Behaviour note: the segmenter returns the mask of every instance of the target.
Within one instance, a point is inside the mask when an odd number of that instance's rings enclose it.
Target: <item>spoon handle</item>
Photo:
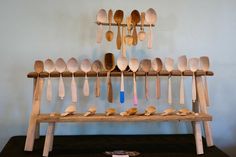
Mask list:
[[[118,51],[119,50],[121,49],[121,37],[120,28],[120,24],[118,24],[118,28],[117,37],[116,43]]]
[[[85,79],[83,88],[83,92],[84,96],[89,96],[89,84],[88,80],[87,73],[85,75]]]
[[[192,78],[193,76],[192,83],[192,101],[195,102],[196,100],[196,86],[195,75],[193,71],[193,75]]]
[[[181,75],[180,89],[180,105],[184,105],[184,96],[185,98],[184,91],[184,84],[183,75]]]
[[[95,92],[95,96],[98,97],[100,96],[100,79],[97,74],[96,81]]]
[[[156,80],[156,98],[159,99],[160,97],[160,78],[157,73]]]
[[[137,93],[136,80],[135,71],[133,74],[133,92],[134,96],[133,101],[134,106],[137,106],[138,104]]]
[[[125,57],[126,57],[126,42],[125,44],[126,31],[125,26],[122,26],[122,56]]]
[[[146,100],[148,100],[149,94],[148,88],[148,84],[147,73],[145,75],[145,96]]]
[[[152,47],[152,32],[151,25],[149,26],[149,30],[148,43],[148,49],[151,49]]]
[[[206,102],[207,106],[210,106],[209,102],[209,98],[208,91],[207,78],[205,74],[204,78],[205,92]]]
[[[171,104],[172,104],[172,91],[171,80],[171,76],[169,76],[168,79],[168,103]]]
[[[136,45],[137,45],[138,41],[138,37],[136,29],[136,24],[134,25],[133,36],[133,43],[131,44]]]
[[[63,74],[60,74],[59,83],[59,96],[62,100],[64,98],[65,94],[65,89],[63,80],[62,75]]]
[[[47,84],[47,100],[50,102],[52,99],[52,87],[51,80],[50,76],[49,76]]]
[[[113,95],[112,86],[110,74],[110,70],[108,73],[107,71],[107,80],[108,78],[107,83],[107,93],[108,95],[107,94],[108,102],[112,103],[113,101]]]
[[[124,93],[124,79],[123,72],[121,72],[121,80],[120,93],[120,103],[124,103],[125,96]]]
[[[103,28],[102,24],[99,24],[97,28],[97,37],[96,41],[97,43],[101,43],[102,39]]]
[[[75,81],[74,74],[72,74],[71,88],[72,100],[72,102],[77,102],[77,87],[76,89],[77,86]]]

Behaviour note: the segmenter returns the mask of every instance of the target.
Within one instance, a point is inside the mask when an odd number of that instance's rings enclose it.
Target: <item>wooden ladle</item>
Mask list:
[[[171,73],[172,70],[174,69],[174,60],[172,58],[168,57],[165,59],[165,67],[168,72]],[[171,104],[172,104],[172,93],[171,78],[171,74],[168,76],[168,103]]]
[[[140,64],[140,68],[145,72],[145,98],[148,99],[149,97],[149,92],[148,87],[149,85],[148,84],[147,75],[151,68],[151,60],[149,59],[143,59]]]
[[[98,97],[100,96],[100,78],[98,77],[98,73],[102,70],[103,66],[101,61],[99,60],[95,60],[92,65],[92,69],[95,73],[96,71],[96,79],[95,92],[95,96]]]
[[[35,71],[38,75],[37,79],[36,80],[36,84],[34,92],[34,96],[35,100],[38,100],[39,98],[39,92],[38,94],[39,90],[39,74],[42,72],[43,72],[44,68],[44,64],[43,61],[39,60],[36,60],[34,64],[34,69]]]
[[[192,101],[195,102],[196,100],[196,85],[195,76],[195,72],[198,70],[199,66],[199,58],[190,58],[189,61],[189,67],[193,74],[192,79]]]
[[[102,9],[101,8],[98,12],[97,16],[97,20],[99,27],[98,25],[97,32],[97,37],[96,41],[97,43],[101,43],[102,39],[103,29],[102,23],[105,23],[107,20],[107,15],[106,10]]]
[[[56,72],[57,70],[60,74],[59,83],[59,91],[58,89],[59,96],[62,100],[63,99],[65,95],[65,91],[64,82],[62,77],[62,73],[66,70],[66,66],[67,67],[65,62],[62,58],[58,58],[55,63]]]
[[[200,61],[201,69],[206,72],[209,70],[210,65],[209,58],[206,56],[202,56],[201,58],[200,56]],[[208,107],[210,105],[209,102],[208,87],[207,82],[207,78],[205,74],[204,77],[204,83],[205,91],[206,103]]]
[[[52,71],[53,72],[55,70],[55,66],[53,61],[51,59],[47,59],[44,64],[45,64],[45,68],[44,66],[45,71],[49,73],[49,76],[47,82],[47,93],[46,91],[47,95],[46,93],[47,99],[49,102],[52,100],[52,86],[51,79],[50,75]]]
[[[138,105],[137,90],[136,82],[136,78],[135,74],[139,67],[139,62],[137,58],[131,58],[129,62],[129,67],[130,69],[133,73],[133,102],[134,106],[137,106]]]
[[[107,41],[110,41],[108,42],[112,41],[113,37],[113,32],[111,30],[111,26],[113,14],[112,10],[110,9],[108,12],[108,17],[109,29],[106,33],[106,37]]]
[[[180,89],[180,105],[184,105],[185,101],[184,85],[183,73],[187,68],[187,58],[184,54],[182,57],[181,55],[178,59],[178,68],[181,72],[181,76]]]
[[[112,84],[110,74],[111,71],[115,69],[115,59],[113,54],[111,53],[106,53],[104,57],[104,66],[107,71],[107,96],[108,102],[112,103],[113,101],[113,95]]]
[[[156,98],[159,99],[160,97],[160,92],[161,94],[160,89],[161,89],[160,86],[160,80],[159,73],[162,69],[163,65],[162,60],[159,58],[154,58],[156,59],[152,60],[152,69],[157,72],[156,81]]]
[[[114,20],[117,24],[118,25],[118,29],[116,43],[117,49],[120,50],[121,48],[121,39],[120,26],[121,22],[122,24],[123,18],[124,15],[122,10],[116,10],[114,16]]]
[[[133,24],[134,29],[133,32],[133,45],[137,45],[138,41],[138,37],[136,29],[137,22],[138,24],[140,21],[140,14],[137,10],[133,10],[131,13],[132,20],[131,20]]]
[[[85,74],[85,79],[83,87],[83,92],[84,96],[89,96],[89,84],[88,80],[87,73],[91,71],[91,64],[89,60],[88,59],[84,59],[81,63],[80,68]]]

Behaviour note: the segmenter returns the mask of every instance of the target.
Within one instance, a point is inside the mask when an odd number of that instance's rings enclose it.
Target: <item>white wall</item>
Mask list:
[[[210,112],[214,117],[212,124],[213,136],[215,144],[222,149],[233,156],[235,156],[236,140],[236,124],[234,120],[236,107],[235,102],[234,81],[235,75],[234,68],[236,24],[236,1],[232,0],[180,0],[176,1],[170,0],[128,0],[124,1],[112,0],[108,1],[76,0],[0,0],[0,56],[1,60],[0,95],[0,149],[4,146],[10,137],[16,135],[25,135],[28,125],[28,121],[31,110],[32,90],[32,80],[26,78],[26,74],[33,69],[33,64],[36,59],[40,59],[44,60],[48,58],[56,59],[62,57],[67,60],[71,57],[75,57],[81,60],[85,58],[96,59],[102,59],[105,51],[112,51],[117,58],[119,53],[115,48],[115,41],[110,46],[105,42],[98,46],[95,41],[96,28],[95,21],[97,11],[101,8],[110,9],[124,9],[126,16],[132,9],[136,9],[144,11],[150,7],[153,7],[159,15],[158,24],[154,31],[154,46],[152,50],[148,50],[145,43],[141,43],[135,48],[128,48],[128,57],[137,56],[141,59],[154,57],[158,56],[163,58],[169,56],[175,58],[185,53],[188,57],[198,57],[204,55],[209,55],[211,63],[211,70],[215,71],[215,76],[208,79],[209,85],[211,107]],[[56,134],[144,134],[175,133],[191,133],[190,126],[184,123],[122,123],[118,124],[108,123],[83,123],[70,125],[62,124],[57,127]],[[113,78],[115,93],[115,104],[111,105],[106,102],[106,94],[103,94],[101,98],[95,100],[93,94],[88,98],[84,98],[79,90],[79,97],[80,101],[78,107],[80,112],[84,112],[89,105],[96,104],[99,112],[103,112],[105,107],[112,106],[118,106],[119,78]],[[66,80],[67,95],[64,102],[60,102],[56,96],[57,84],[57,79],[53,82],[54,88],[54,99],[52,104],[46,103],[44,94],[42,111],[56,111],[63,110],[70,101],[69,90],[69,80]],[[163,91],[161,100],[157,101],[154,97],[154,89],[151,89],[151,98],[148,102],[140,100],[140,112],[149,104],[157,104],[160,111],[169,106],[166,103],[166,94],[167,80],[163,76],[162,81],[162,87]],[[187,100],[187,107],[191,107],[191,90],[191,78],[185,79]],[[119,111],[130,106],[132,94],[131,93],[132,89],[126,86],[127,96],[128,100],[124,107],[118,108]],[[175,78],[173,82],[175,88],[174,101],[177,104],[178,98],[178,93],[179,79]],[[139,97],[143,99],[143,78],[138,78]],[[82,89],[83,78],[80,78],[79,89]],[[150,78],[150,87],[154,85],[154,78]],[[103,79],[102,89],[105,93],[105,79]],[[92,90],[94,79],[90,78],[91,85],[90,90]],[[44,124],[40,134],[45,134],[45,126]],[[131,84],[131,79],[126,78],[126,84]],[[175,107],[179,108],[176,104]]]

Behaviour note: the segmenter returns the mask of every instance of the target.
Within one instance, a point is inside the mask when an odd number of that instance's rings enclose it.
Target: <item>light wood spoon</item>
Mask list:
[[[103,68],[102,62],[99,60],[95,60],[92,65],[92,69],[95,73],[96,71],[96,79],[95,92],[95,96],[98,97],[100,96],[100,78],[98,76],[99,73]]]
[[[138,37],[140,41],[143,41],[145,38],[146,34],[144,30],[145,14],[145,12],[142,12],[141,15],[141,23],[140,32],[138,33]]]
[[[181,76],[180,89],[180,105],[184,105],[185,103],[185,99],[184,84],[183,73],[187,68],[187,58],[184,54],[182,57],[181,55],[178,59],[178,68],[181,72]]]
[[[113,37],[113,32],[111,30],[111,26],[113,14],[112,10],[110,9],[108,12],[108,19],[109,25],[109,29],[106,33],[106,37],[107,41],[110,41],[108,42],[112,41]]]
[[[172,93],[171,78],[171,72],[174,68],[174,60],[172,58],[168,57],[165,59],[165,66],[166,70],[170,73],[168,77],[168,103],[171,104],[172,104]]]
[[[117,37],[116,41],[117,49],[120,50],[121,48],[121,39],[120,26],[121,22],[122,23],[124,14],[122,10],[116,10],[114,16],[114,21],[117,23],[118,27]]]
[[[209,70],[210,65],[209,58],[206,56],[202,56],[201,58],[200,56],[200,61],[201,69],[206,72]],[[208,87],[207,82],[207,78],[205,74],[204,77],[204,81],[205,91],[206,103],[208,107],[210,105],[209,102]]]
[[[128,65],[128,61],[126,57],[120,56],[117,60],[117,65],[121,72],[121,77],[120,92],[120,103],[124,103],[125,99],[124,90],[124,76],[123,72],[124,72]]]
[[[89,84],[88,80],[87,73],[91,71],[91,64],[89,60],[88,59],[84,59],[81,63],[80,68],[85,74],[85,79],[83,88],[83,92],[84,96],[89,96]]]
[[[57,70],[60,74],[59,83],[59,90],[58,94],[59,92],[59,97],[62,99],[64,99],[65,93],[64,80],[63,82],[62,73],[66,70],[66,66],[67,67],[65,62],[62,58],[58,58],[55,63],[56,72]]]
[[[136,27],[137,23],[141,22],[140,21],[140,14],[137,10],[133,10],[131,13],[132,20],[131,20],[133,24],[134,29],[133,32],[133,45],[137,45],[138,41],[138,37]]]
[[[159,99],[160,97],[160,92],[161,94],[160,89],[161,89],[160,86],[160,80],[159,73],[162,69],[163,65],[162,60],[159,58],[154,58],[156,59],[152,60],[152,69],[157,72],[156,81],[156,98]]]
[[[134,106],[137,106],[138,105],[137,90],[136,82],[136,78],[135,74],[139,67],[139,62],[137,58],[131,58],[129,62],[129,67],[130,69],[133,73],[133,102]]]
[[[196,85],[195,76],[195,72],[198,70],[199,66],[199,58],[190,58],[189,61],[189,67],[193,74],[192,79],[192,101],[195,102],[196,100]]]
[[[38,94],[39,90],[38,92],[39,88],[38,90],[39,86],[38,88],[39,84],[39,75],[42,71],[43,73],[44,67],[43,61],[39,60],[36,60],[34,64],[34,69],[35,71],[38,75],[36,80],[36,84],[35,88],[34,95],[35,100],[39,100],[39,92]]]
[[[151,27],[152,27],[151,25],[156,23],[157,19],[157,15],[154,9],[153,8],[149,8],[146,12],[145,17],[146,22],[149,24],[149,29],[148,44],[148,48],[151,49],[152,47],[152,31]]]
[[[74,58],[73,57],[69,59],[67,63],[67,67],[68,71],[72,73],[71,88],[71,93],[72,103],[76,103],[77,101],[77,85],[74,77],[74,73],[79,70],[78,69],[79,64],[78,66],[78,61]]]
[[[133,38],[131,34],[131,23],[132,17],[130,16],[129,15],[126,19],[128,34],[126,36],[126,41],[127,45],[131,46],[133,42]]]
[[[148,86],[149,86],[148,82],[147,75],[151,68],[151,60],[149,59],[143,59],[140,64],[140,68],[145,72],[145,98],[148,99],[149,97],[149,93]]]
[[[97,21],[99,25],[97,29],[97,40],[96,38],[97,43],[101,43],[102,39],[103,29],[102,23],[105,23],[107,20],[107,15],[106,10],[102,9],[101,8],[98,12],[97,17]]]
[[[49,73],[49,75],[47,83],[47,90],[46,94],[47,92],[46,96],[47,94],[47,100],[50,102],[52,99],[52,87],[51,78],[50,74],[55,70],[55,66],[53,61],[51,59],[47,59],[44,64],[45,64],[45,68],[44,66],[45,71]]]
[[[115,59],[113,54],[111,53],[106,53],[104,57],[104,66],[107,71],[107,96],[108,102],[112,103],[113,101],[113,95],[112,84],[110,75],[111,71],[115,69]]]

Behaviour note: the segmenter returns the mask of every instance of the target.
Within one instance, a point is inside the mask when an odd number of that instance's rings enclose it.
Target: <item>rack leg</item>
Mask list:
[[[55,123],[49,123],[48,126],[46,136],[44,145],[43,156],[46,157],[48,156],[50,151],[52,150],[53,143],[53,139],[55,127]]]
[[[203,123],[205,134],[207,146],[210,147],[214,145],[213,143],[212,134],[210,123],[209,121],[204,121]]]
[[[196,121],[197,122],[192,122],[193,126],[194,133],[195,137],[196,149],[198,155],[203,154],[204,154],[203,147],[202,139],[201,128],[200,122]]]
[[[30,119],[29,125],[27,133],[26,142],[25,141],[25,146],[24,150],[27,151],[32,151],[33,149],[35,137],[36,123],[36,118],[33,114]]]
[[[35,139],[39,139],[40,135],[40,123],[36,123],[35,135]]]

